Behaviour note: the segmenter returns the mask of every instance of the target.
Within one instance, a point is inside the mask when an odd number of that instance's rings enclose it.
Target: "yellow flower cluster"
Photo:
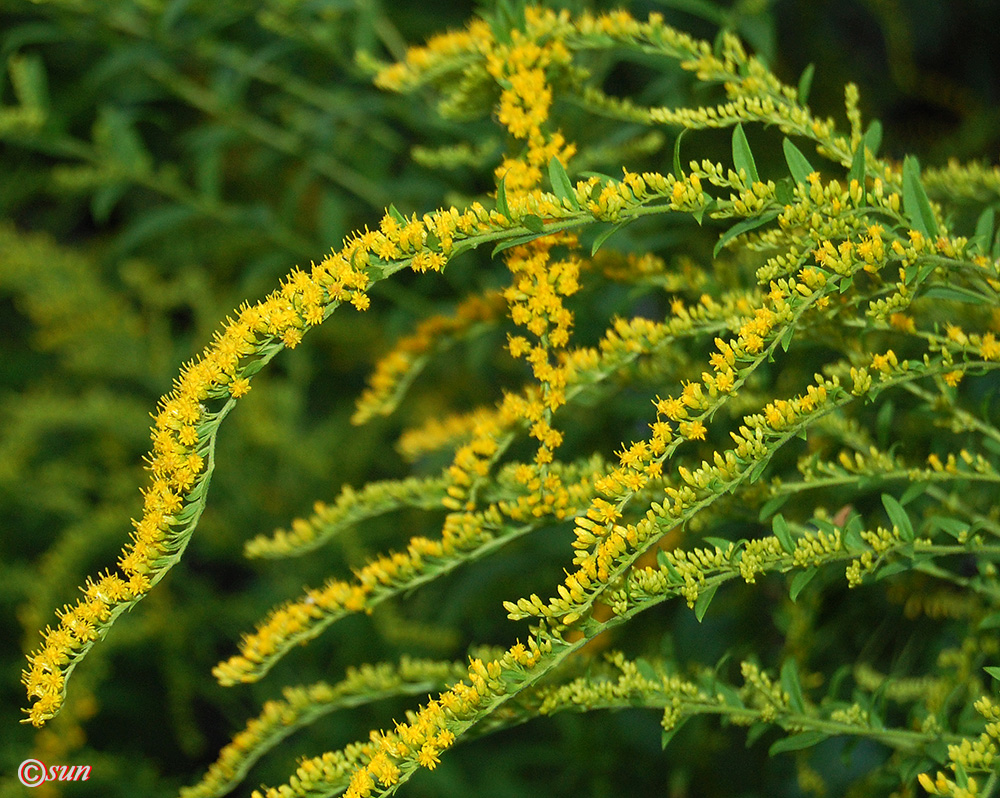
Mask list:
[[[370,745],[366,746],[367,764],[354,771],[345,793],[345,798],[366,798],[374,792],[397,784],[404,770],[416,765],[432,769],[437,765],[440,753],[452,745],[471,717],[507,691],[501,675],[512,670],[522,672],[531,667],[552,650],[551,642],[538,643],[532,636],[526,645],[518,642],[497,659],[486,662],[479,658],[471,657],[466,677],[426,704],[416,713],[408,712],[406,723],[397,723],[392,731],[372,732]],[[265,794],[255,793],[253,798],[283,798],[279,790],[268,790]]]
[[[355,412],[351,420],[353,424],[363,424],[376,415],[384,415],[390,413],[396,405],[395,397],[401,386],[405,386],[433,347],[467,331],[478,322],[493,321],[506,306],[498,292],[488,292],[483,295],[472,295],[459,304],[451,316],[436,315],[419,322],[413,333],[400,339],[389,353],[380,359],[368,381],[368,385],[357,400]]]
[[[522,336],[509,336],[509,350],[514,357],[524,357],[531,366],[533,374],[543,387],[542,404],[526,403],[524,417],[531,425],[531,435],[540,442],[535,461],[542,466],[552,461],[552,451],[562,443],[562,435],[550,425],[549,415],[565,403],[566,370],[553,363],[551,351],[563,348],[568,344],[573,315],[562,303],[562,297],[575,293],[578,287],[579,263],[574,257],[554,262],[550,256],[552,247],[558,244],[560,237],[552,236],[511,250],[506,262],[515,279],[514,284],[505,291],[514,323],[525,328],[540,341],[534,347]]]
[[[405,459],[412,461],[426,454],[444,449],[452,448],[469,439],[480,425],[495,425],[499,424],[500,410],[496,408],[478,408],[471,412],[438,417],[431,417],[418,426],[405,430],[397,442],[396,448]]]
[[[294,348],[308,329],[321,323],[332,309],[345,301],[362,311],[370,305],[366,290],[372,280],[369,270],[379,277],[408,266],[416,270],[441,269],[454,250],[455,241],[490,232],[511,222],[475,203],[464,213],[449,209],[406,220],[391,212],[384,216],[377,231],[368,230],[347,240],[343,248],[307,270],[294,269],[277,290],[256,305],[244,304],[225,325],[202,356],[184,367],[171,392],[160,400],[152,431],[152,450],[147,461],[151,484],[144,491],[144,512],[119,560],[120,574],[105,573],[87,581],[84,598],[59,612],[60,626],[44,630],[42,646],[31,654],[22,680],[33,703],[28,720],[39,727],[57,712],[63,700],[66,676],[121,612],[142,598],[170,567],[189,539],[201,510],[205,487],[210,471],[213,434],[232,404],[212,412],[205,403],[245,396],[258,363],[268,360],[282,347]],[[341,600],[360,607],[364,599],[352,588]]]
[[[210,439],[225,410],[212,414],[204,403],[228,397],[237,398],[249,391],[249,372],[243,371],[250,360],[276,345],[296,346],[305,328],[320,323],[329,306],[347,300],[360,309],[367,308],[368,275],[350,263],[357,247],[348,246],[344,253],[327,258],[308,273],[296,269],[281,288],[256,305],[242,305],[235,320],[230,318],[201,358],[186,365],[171,392],[161,399],[152,430],[152,447],[147,466],[152,481],[144,491],[144,512],[118,562],[120,573],[107,572],[87,581],[82,599],[59,612],[59,627],[45,629],[42,647],[31,654],[23,679],[33,704],[29,712],[29,721],[38,727],[57,712],[63,699],[66,676],[120,612],[142,598],[171,565],[171,557],[187,543],[184,530],[192,527],[198,513],[198,488],[206,481],[211,458]]]
[[[963,739],[961,743],[948,746],[948,754],[955,779],[950,779],[943,773],[939,771],[933,781],[925,772],[918,776],[921,786],[931,795],[949,796],[951,798],[974,798],[980,794],[977,779],[967,775],[968,771],[990,773],[1000,758],[1000,705],[996,700],[984,695],[974,703],[975,709],[987,720],[986,729],[976,740]]]
[[[266,700],[259,715],[251,719],[222,751],[198,784],[181,790],[181,798],[208,798],[223,794],[233,787],[240,777],[273,744],[275,736],[283,736],[293,729],[348,704],[361,700],[370,701],[379,696],[425,692],[429,683],[445,685],[461,678],[465,673],[465,667],[459,663],[415,659],[404,656],[396,666],[384,663],[348,669],[343,680],[333,685],[321,682],[310,685],[284,688],[281,700]],[[328,757],[326,762],[305,771],[318,770],[332,776],[334,763]],[[338,772],[344,777],[352,763],[344,761]],[[364,746],[357,748],[360,755]]]
[[[745,660],[741,665],[741,673],[745,681],[745,700],[752,706],[759,710],[761,719],[766,721],[775,719],[780,712],[787,711],[789,704],[789,695],[777,684],[755,663]]]
[[[401,480],[368,483],[360,491],[346,485],[333,504],[315,502],[313,515],[307,518],[298,518],[293,521],[289,530],[277,529],[271,537],[259,536],[245,543],[244,553],[247,558],[296,556],[319,547],[340,531],[364,520],[404,507],[438,507],[445,496],[448,483],[444,478],[410,478]]]
[[[216,666],[213,672],[222,685],[253,681],[261,677],[281,655],[296,643],[314,638],[335,620],[348,614],[367,611],[429,568],[442,567],[447,560],[461,561],[460,556],[494,539],[494,532],[502,527],[502,519],[498,510],[490,508],[480,513],[452,513],[446,518],[441,540],[434,540],[421,536],[411,537],[406,551],[380,555],[357,570],[353,581],[330,579],[319,589],[308,589],[302,599],[288,602],[272,610],[252,634],[243,636],[239,654]]]

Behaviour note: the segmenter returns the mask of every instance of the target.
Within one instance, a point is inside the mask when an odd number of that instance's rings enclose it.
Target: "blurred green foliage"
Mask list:
[[[499,394],[491,346],[469,345],[432,373],[403,414],[356,429],[348,421],[369,365],[416,320],[499,278],[485,255],[435,280],[410,277],[378,285],[370,314],[339,314],[261,377],[220,438],[219,460],[241,466],[219,469],[197,540],[176,572],[80,667],[65,712],[41,733],[14,723],[25,700],[15,674],[56,607],[71,599],[84,576],[112,563],[138,507],[149,412],[178,369],[240,301],[261,297],[294,264],[321,257],[349,231],[375,222],[390,201],[406,213],[482,195],[492,187],[487,160],[499,151],[498,129],[486,119],[461,125],[436,118],[420,101],[379,93],[355,59],[360,52],[397,59],[409,43],[465,21],[475,9],[464,3],[345,0],[34,2],[0,0],[0,630],[4,719],[0,745],[0,796],[21,795],[16,766],[28,755],[93,765],[91,781],[64,787],[73,796],[170,796],[205,768],[232,733],[282,682],[332,678],[352,663],[397,657],[402,651],[462,658],[462,641],[504,642],[500,599],[518,595],[530,553],[522,551],[371,617],[348,620],[336,640],[319,639],[272,679],[246,689],[222,690],[207,674],[238,636],[278,600],[373,552],[380,535],[406,518],[391,519],[294,569],[241,559],[242,541],[286,523],[342,486],[403,473],[383,450],[395,431],[439,402],[470,408]],[[1000,144],[1000,68],[995,41],[1000,11],[988,0],[827,2],[664,0],[632,6],[636,16],[655,9],[694,34],[711,38],[722,25],[736,30],[791,84],[809,63],[816,64],[813,103],[821,114],[838,112],[844,82],[859,83],[866,117],[882,118],[890,148],[921,154],[928,163],[995,155]],[[567,715],[470,744],[406,787],[408,795],[518,795],[541,783],[549,794],[618,795],[626,784],[635,794],[706,795],[731,788],[724,773],[660,770],[656,717],[622,712],[598,730]],[[283,782],[297,753],[315,754],[363,735],[402,712],[401,702],[360,717],[334,716],[310,729],[251,774],[251,781]],[[608,58],[604,88],[651,104],[684,101],[684,84]],[[602,132],[610,158],[593,149],[593,169],[608,165],[631,145],[633,169],[669,162],[663,140],[635,141],[640,129],[610,122]],[[680,613],[674,639],[709,656],[722,632]],[[420,150],[462,141],[477,142],[472,154],[449,170],[421,166]],[[720,757],[744,757],[738,735],[704,727]],[[571,749],[588,770],[565,773],[560,752]],[[461,613],[435,606],[444,591]],[[627,307],[629,297],[609,297],[607,306]],[[791,774],[777,780],[797,794]]]

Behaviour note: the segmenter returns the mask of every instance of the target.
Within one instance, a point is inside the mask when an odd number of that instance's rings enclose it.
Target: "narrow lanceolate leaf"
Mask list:
[[[844,528],[842,535],[842,539],[844,548],[849,554],[855,555],[860,554],[868,549],[861,535],[862,527],[861,519],[859,515],[853,514]]]
[[[783,663],[781,670],[780,681],[782,688],[789,696],[789,704],[794,711],[801,713],[805,710],[805,703],[799,677],[797,664],[794,659],[790,658]]]
[[[813,747],[828,737],[826,733],[819,731],[808,731],[792,735],[777,741],[770,747],[769,752],[770,756],[785,752],[801,750]]]
[[[495,258],[497,254],[507,249],[527,243],[545,235],[544,231],[540,233],[531,233],[522,235],[496,245],[492,251],[491,257]]]
[[[725,232],[720,238],[713,251],[713,257],[717,257],[719,253],[724,247],[738,236],[751,231],[772,221],[781,213],[776,209],[767,212],[758,217],[750,218],[738,223]]]
[[[780,543],[782,548],[786,553],[790,554],[794,553],[796,547],[787,523],[782,514],[779,513],[774,517],[772,527],[775,535]]]
[[[684,178],[680,157],[680,149],[682,138],[688,129],[684,127],[678,135],[674,145],[673,156],[673,175],[679,180]]]
[[[764,522],[774,513],[781,508],[784,504],[788,502],[791,497],[791,493],[785,493],[773,497],[766,502],[762,507],[757,518],[760,522]]]
[[[898,501],[890,495],[886,494],[882,494],[881,499],[891,522],[899,531],[900,537],[905,541],[910,542],[914,540],[915,536],[914,528],[906,511]]]
[[[499,181],[497,188],[496,205],[496,210],[508,219],[511,219],[510,209],[508,205],[505,187],[505,177]]]
[[[789,591],[789,595],[792,602],[796,602],[798,597],[802,591],[814,578],[819,572],[819,568],[809,568],[798,572],[792,580]]]
[[[807,103],[813,79],[815,68],[814,64],[810,63],[803,71],[799,80],[797,88],[798,100],[803,106]]]
[[[733,159],[735,168],[737,172],[744,171],[748,179],[753,182],[759,182],[759,177],[753,156],[745,134],[741,124],[737,124],[733,131],[732,142]]]
[[[935,237],[939,234],[938,226],[925,191],[920,180],[920,167],[917,158],[913,156],[907,156],[904,161],[903,170],[903,196],[904,210],[912,227],[926,236]]]
[[[877,157],[882,141],[883,129],[879,120],[873,120],[864,135],[863,139],[865,147],[872,152],[873,157]]]
[[[554,193],[559,199],[569,203],[570,207],[574,210],[580,210],[580,205],[569,177],[564,167],[558,159],[554,155],[549,162],[549,176],[552,187]]]
[[[389,215],[400,225],[406,225],[407,221],[403,215],[398,211],[394,204],[390,204],[387,210]]]
[[[974,236],[970,241],[970,245],[974,245],[980,253],[985,254],[989,251],[993,236],[996,212],[994,208],[991,207],[984,210],[980,215],[977,220]]]
[[[707,610],[717,591],[719,585],[715,584],[701,592],[696,600],[694,608],[695,615],[698,622],[702,622]]]
[[[865,173],[865,157],[866,143],[863,137],[859,142],[854,154],[851,167],[847,177],[849,185],[852,181],[856,181],[864,187]]]
[[[812,165],[799,149],[786,137],[783,142],[783,149],[786,161],[788,165],[790,173],[796,183],[808,183],[808,176],[815,171]]]
[[[595,239],[592,246],[591,257],[595,254],[612,235],[627,225],[632,220],[627,220],[613,225],[601,232]]]
[[[663,731],[661,735],[661,744],[662,750],[666,748],[671,740],[682,727],[690,718],[690,716],[683,718],[677,722],[675,724],[671,729]]]
[[[544,229],[544,222],[539,216],[532,214],[527,214],[519,220],[521,224],[533,233],[543,233]]]

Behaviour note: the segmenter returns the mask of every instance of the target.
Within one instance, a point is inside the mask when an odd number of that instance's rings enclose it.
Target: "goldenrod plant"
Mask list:
[[[422,313],[408,329],[390,329],[350,419],[361,432],[325,444],[387,465],[380,477],[315,497],[313,510],[272,533],[246,537],[245,557],[288,561],[266,571],[291,593],[252,623],[210,674],[233,692],[282,677],[272,694],[182,797],[224,796],[289,736],[329,715],[410,698],[359,738],[298,759],[280,785],[254,788],[254,798],[382,795],[432,785],[462,748],[559,715],[585,714],[582,725],[611,730],[615,711],[637,720],[643,740],[612,749],[663,774],[664,795],[742,794],[741,776],[762,793],[993,796],[1000,780],[1000,588],[995,567],[1000,553],[1000,224],[1000,169],[975,162],[923,167],[913,154],[884,155],[882,124],[864,117],[858,87],[843,86],[844,120],[819,114],[808,103],[813,71],[784,80],[729,29],[707,42],[671,26],[662,14],[558,9],[505,1],[387,63],[362,55],[378,89],[429,103],[454,142],[413,152],[426,169],[488,168],[493,187],[454,189],[433,211],[394,201],[332,250],[294,267],[261,299],[242,297],[156,405],[141,504],[115,562],[101,567],[44,630],[24,669],[27,723],[43,728],[74,696],[75,673],[130,610],[141,616],[212,513],[216,476],[242,467],[219,448],[230,423],[272,387],[267,375],[331,324],[358,325],[379,303],[463,270],[481,272],[447,311]],[[651,104],[600,81],[609,59],[635,59],[673,85],[684,104]],[[368,615],[393,642],[394,657],[367,662],[351,619]],[[311,651],[327,640],[352,664],[316,683],[302,680]],[[456,351],[478,352],[487,376],[477,387],[448,374]],[[683,781],[687,759],[727,773],[704,791]],[[589,762],[568,743],[557,755],[558,767],[586,773]],[[136,161],[150,186],[172,181]],[[162,78],[196,98],[198,88],[164,72]],[[26,102],[10,124],[33,125]],[[634,168],[655,155],[660,168]]]

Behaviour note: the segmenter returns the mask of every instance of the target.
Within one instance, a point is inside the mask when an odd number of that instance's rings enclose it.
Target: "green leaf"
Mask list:
[[[133,124],[130,115],[120,109],[106,107],[101,109],[93,129],[94,142],[107,160],[119,166],[131,175],[148,174],[152,168],[153,160]]]
[[[1000,612],[995,612],[985,617],[977,626],[977,631],[982,631],[1000,628]]]
[[[717,26],[725,26],[730,22],[725,12],[714,3],[709,0],[658,0],[659,4],[671,8],[685,12],[701,18],[710,22]]]
[[[794,552],[796,547],[789,528],[782,514],[778,513],[774,518],[772,526],[774,534],[778,539],[784,551],[790,555]]]
[[[178,228],[195,218],[197,212],[188,205],[165,205],[151,210],[126,227],[123,231],[116,236],[114,243],[114,252],[120,256],[126,254],[147,241],[170,234],[176,237]]]
[[[629,224],[631,220],[626,220],[628,221],[619,222],[601,232],[595,239],[592,246],[591,256],[593,256],[608,239],[615,233]]]
[[[875,577],[876,582],[903,572],[910,570],[910,566],[904,562],[896,561],[887,564],[879,569]]]
[[[798,572],[792,580],[789,592],[790,598],[794,604],[798,597],[802,591],[814,578],[820,571],[816,568],[809,568]]]
[[[701,227],[703,218],[706,213],[712,213],[718,208],[718,204],[716,200],[710,197],[707,193],[703,191],[703,196],[706,201],[701,207],[691,212],[692,217]]]
[[[900,536],[904,541],[910,542],[914,540],[915,534],[911,521],[907,513],[900,503],[893,497],[888,494],[882,494],[881,499],[891,522],[899,530]]]
[[[941,299],[979,305],[990,303],[990,300],[978,293],[968,289],[953,285],[935,285],[930,287],[922,293],[922,297]]]
[[[737,124],[733,131],[732,145],[733,163],[738,174],[742,169],[751,182],[759,182],[759,177],[751,150],[741,124]]]
[[[722,248],[740,235],[749,232],[774,220],[780,214],[780,210],[775,209],[765,213],[761,216],[747,219],[735,225],[727,230],[720,238],[713,251],[713,257],[717,257]]]
[[[542,219],[536,215],[532,214],[527,214],[519,220],[522,225],[534,233],[542,233],[544,230],[544,223]]]
[[[719,585],[714,585],[701,592],[696,599],[694,609],[695,616],[698,622],[702,622],[707,610],[717,591]]]
[[[97,188],[91,200],[91,214],[95,221],[102,224],[106,222],[117,203],[128,192],[129,184],[123,181],[116,181]]]
[[[865,133],[863,139],[865,145],[871,152],[873,157],[877,157],[878,151],[881,145],[883,132],[882,126],[880,120],[873,120],[870,124],[868,129]]]
[[[805,703],[800,682],[797,663],[793,658],[785,659],[781,669],[780,680],[782,689],[789,695],[789,703],[792,709],[801,714],[805,708]]]
[[[984,671],[996,680],[1000,681],[1000,667],[985,667]]]
[[[908,486],[900,498],[899,504],[904,507],[916,498],[924,494],[928,487],[928,483],[924,482],[914,482]]]
[[[797,91],[798,102],[803,105],[807,104],[810,91],[814,75],[815,65],[811,62],[803,71],[798,82]]]
[[[944,740],[938,739],[924,745],[923,749],[926,754],[939,764],[943,765],[949,761],[948,752],[948,745]]]
[[[783,494],[771,498],[763,505],[759,513],[758,519],[761,523],[765,521],[785,504],[791,498],[791,494]]]
[[[749,475],[749,480],[750,484],[754,484],[760,477],[768,464],[770,459],[770,455],[768,455],[754,466]]]
[[[969,524],[950,517],[933,516],[929,521],[932,529],[940,529],[957,540],[964,534],[968,534],[970,528]]]
[[[968,776],[964,767],[960,761],[956,761],[953,766],[955,775],[955,782],[961,789],[965,790],[968,785]]]
[[[774,756],[781,753],[800,750],[813,747],[829,737],[823,732],[814,730],[795,734],[777,741],[769,749],[769,756]]]
[[[641,676],[648,681],[655,682],[661,682],[661,677],[649,661],[641,657],[634,661],[638,671]]]
[[[845,551],[850,554],[860,554],[868,549],[861,535],[862,527],[861,519],[859,515],[855,514],[851,516],[842,533],[842,541]]]
[[[974,245],[980,253],[985,254],[988,252],[994,229],[996,212],[994,208],[990,207],[984,210],[977,219],[974,235],[970,243]]]
[[[880,444],[883,448],[887,447],[890,433],[892,429],[892,422],[895,411],[895,407],[894,403],[891,399],[886,401],[879,409],[877,413],[875,426],[878,439]]]
[[[703,537],[704,542],[715,548],[717,548],[723,552],[726,552],[733,543],[731,540],[725,538],[710,536]]]
[[[680,147],[682,138],[688,129],[684,127],[676,138],[673,153],[673,172],[675,177],[679,180],[683,179],[684,175],[680,159]]]
[[[796,183],[808,184],[808,175],[816,171],[803,153],[786,137],[783,141],[783,149],[786,161],[791,175]]]
[[[712,691],[721,696],[726,706],[741,709],[745,708],[745,704],[740,697],[737,691],[723,682],[715,681],[712,686]]]
[[[527,675],[524,671],[505,669],[501,674],[501,678],[504,683],[508,685],[517,685],[524,681]]]
[[[390,204],[387,210],[388,214],[400,225],[404,225],[408,224],[406,219],[397,209],[394,204]]]
[[[48,81],[43,60],[36,52],[11,54],[8,59],[8,70],[15,94],[20,105],[26,108],[45,110],[49,108],[49,98]]]
[[[545,235],[544,231],[543,233],[531,233],[519,236],[504,242],[499,243],[493,250],[491,254],[491,258],[495,258],[497,254],[512,247],[527,243]]]
[[[683,726],[690,718],[690,716],[686,716],[676,722],[671,729],[663,731],[661,737],[661,745],[663,749],[665,749],[673,737]]]
[[[553,191],[558,198],[567,202],[575,210],[580,210],[580,204],[578,200],[572,183],[564,167],[558,159],[554,155],[550,160],[548,169],[549,171],[549,176]]]
[[[785,177],[778,180],[775,185],[775,198],[777,202],[783,206],[791,204],[794,200],[794,191],[795,181],[790,177]]]
[[[499,181],[497,187],[496,206],[496,210],[508,219],[511,219],[510,209],[507,200],[505,185],[505,177]]]
[[[613,177],[601,172],[593,171],[585,171],[580,173],[580,177],[589,178],[595,177],[599,179],[599,186],[602,187],[608,183],[621,182]]]
[[[746,747],[749,748],[756,743],[758,739],[771,729],[770,723],[758,722],[752,725],[748,730],[746,740]]]
[[[677,581],[683,581],[680,575],[663,550],[658,550],[656,556],[657,562],[659,567],[667,571],[671,578]]]
[[[790,344],[794,336],[795,326],[790,323],[783,333],[779,342],[781,347],[784,352],[787,352]]]
[[[864,187],[865,173],[865,151],[866,147],[864,137],[859,142],[852,159],[852,164],[847,177],[848,183],[855,180]]]
[[[920,180],[920,164],[915,156],[906,156],[903,167],[903,198],[904,210],[912,227],[926,236],[936,237],[939,232],[927,195]]]

